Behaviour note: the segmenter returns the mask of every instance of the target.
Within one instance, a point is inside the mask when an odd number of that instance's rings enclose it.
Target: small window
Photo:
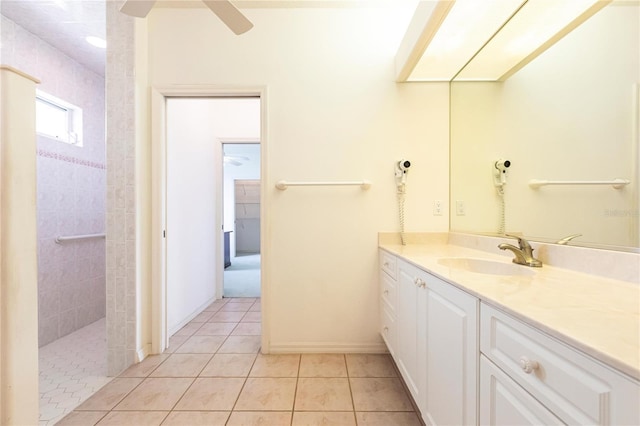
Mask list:
[[[60,141],[78,146],[82,146],[82,110],[79,108],[43,92],[37,90],[36,97],[36,132],[40,135]]]

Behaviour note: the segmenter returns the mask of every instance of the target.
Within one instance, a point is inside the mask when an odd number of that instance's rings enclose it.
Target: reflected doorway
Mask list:
[[[261,296],[260,218],[260,196],[261,192],[260,171],[260,144],[250,141],[244,142],[223,143],[223,210],[224,254],[223,297],[228,298],[256,298]]]

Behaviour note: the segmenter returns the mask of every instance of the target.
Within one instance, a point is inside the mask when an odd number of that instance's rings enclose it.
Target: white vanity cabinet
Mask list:
[[[489,305],[481,303],[481,352],[488,361],[482,363],[482,368],[480,416],[483,424],[502,425],[513,425],[513,418],[501,414],[506,408],[495,401],[499,398],[505,399],[506,392],[501,392],[497,384],[500,380],[501,375],[496,375],[491,379],[486,378],[498,367],[518,384],[520,394],[524,391],[532,396],[527,404],[523,398],[519,401],[531,412],[541,413],[538,404],[542,405],[562,422],[567,424],[624,425],[640,425],[640,387],[637,382]]]
[[[396,310],[397,302],[397,270],[396,257],[384,251],[379,250],[379,259],[380,269],[379,273],[380,293],[380,330],[383,338],[391,355],[395,355],[397,344]]]
[[[422,406],[421,402],[424,398],[425,388],[426,369],[425,360],[427,347],[426,334],[427,325],[426,308],[426,293],[425,288],[427,279],[425,272],[402,260],[398,260],[398,295],[397,328],[398,343],[395,358],[396,363],[412,396],[422,411]]]
[[[480,417],[479,421],[480,425],[527,426],[552,425],[563,425],[563,423],[538,401],[483,355],[480,355]]]
[[[473,425],[477,423],[478,330],[478,300],[470,295],[407,262],[380,250],[380,282],[382,317],[381,333],[408,388],[417,404],[426,423],[432,425]],[[396,271],[395,292],[389,289],[390,265]],[[397,298],[394,310],[389,309],[388,294],[395,294]],[[394,323],[395,341],[388,338],[388,323]],[[392,319],[386,318],[391,311]]]

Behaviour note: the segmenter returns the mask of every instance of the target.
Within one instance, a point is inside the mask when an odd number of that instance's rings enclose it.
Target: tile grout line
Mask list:
[[[351,384],[351,377],[348,365],[347,359],[347,355],[345,353],[344,355],[344,359],[347,376],[347,381],[348,383],[351,400],[353,410],[352,412],[354,417],[354,421],[356,425],[357,426],[358,425],[358,421],[356,413],[355,400],[354,402],[353,392]]]

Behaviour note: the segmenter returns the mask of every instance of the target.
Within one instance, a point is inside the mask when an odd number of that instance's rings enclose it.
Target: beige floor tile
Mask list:
[[[216,354],[206,366],[200,374],[200,377],[247,377],[251,369],[257,354]]]
[[[225,340],[227,336],[218,336],[198,335],[189,337],[180,347],[176,349],[175,353],[212,354],[216,352]]]
[[[99,422],[109,411],[73,411],[64,417],[63,419],[56,423],[56,426],[93,426]]]
[[[233,298],[226,299],[231,303],[248,303],[252,304],[257,301],[259,301],[259,298],[243,297],[237,297]]]
[[[347,377],[347,373],[344,355],[340,354],[303,354],[301,360],[299,377]]]
[[[261,327],[261,323],[257,322],[245,322],[247,323],[240,322],[230,335],[241,335],[256,336],[260,336],[262,333]]]
[[[107,384],[86,401],[76,408],[77,411],[96,411],[109,410],[116,406],[120,401],[144,380],[140,378],[115,378]]]
[[[353,410],[353,406],[351,396],[348,379],[344,378],[299,378],[298,383],[295,402],[295,411],[346,411]]]
[[[113,411],[106,415],[98,424],[100,426],[153,426],[160,425],[169,412],[167,411],[133,411],[117,412]]]
[[[206,322],[213,316],[214,312],[208,311],[205,310],[199,314],[189,322],[192,323],[202,323]]]
[[[220,312],[247,312],[253,305],[253,303],[243,303],[229,302],[220,309]]]
[[[227,420],[231,412],[207,411],[183,411],[185,412],[172,411],[167,417],[162,424],[162,426],[225,426]]]
[[[261,336],[229,336],[227,339],[217,352],[220,353],[256,353],[259,351],[261,344]]]
[[[123,372],[119,377],[146,377],[165,360],[169,357],[169,354],[161,354],[159,355],[151,355],[146,358],[141,362],[133,365]]]
[[[356,420],[353,412],[302,412],[296,411],[293,415],[292,426],[356,426]],[[394,424],[390,424],[385,426],[390,426]]]
[[[224,300],[217,300],[213,302],[208,306],[208,307],[204,309],[204,311],[209,312],[216,312],[228,301]]]
[[[244,378],[198,378],[184,395],[175,407],[175,411],[230,411],[233,407],[244,383]]]
[[[346,359],[349,377],[397,377],[396,371],[394,367],[393,362],[390,356],[385,354],[347,354]]]
[[[171,410],[176,403],[195,380],[191,378],[147,378],[133,391],[118,404],[114,409],[118,411],[144,411]]]
[[[262,320],[262,313],[260,312],[247,312],[242,319],[241,322],[261,322]]]
[[[289,426],[291,423],[291,412],[240,412],[236,411],[231,414],[226,426]]]
[[[251,377],[297,377],[298,373],[300,359],[300,355],[268,355],[258,354],[250,374]]]
[[[190,336],[194,334],[201,326],[203,324],[199,323],[189,323],[176,332],[173,336]]]
[[[413,407],[399,379],[397,378],[352,378],[350,381],[353,398],[356,411],[413,411]]]
[[[197,377],[207,363],[208,363],[212,356],[211,354],[173,354],[151,373],[150,377]]]
[[[296,387],[296,378],[248,378],[235,406],[235,410],[244,411],[284,411],[293,409],[294,398]]]
[[[238,323],[232,322],[210,322],[203,324],[201,328],[194,335],[209,335],[228,336],[234,329]]]
[[[388,426],[392,425],[403,426],[421,426],[422,424],[415,412],[356,412],[357,424],[360,426]]]
[[[234,322],[236,323],[240,321],[245,314],[245,312],[226,312],[218,311],[210,318],[209,322]]]
[[[169,347],[165,349],[164,353],[166,354],[170,354],[172,353],[181,345],[187,340],[189,336],[178,336],[174,335],[170,337],[169,342]]]
[[[249,312],[261,312],[261,303],[259,302],[255,302],[249,310]]]

